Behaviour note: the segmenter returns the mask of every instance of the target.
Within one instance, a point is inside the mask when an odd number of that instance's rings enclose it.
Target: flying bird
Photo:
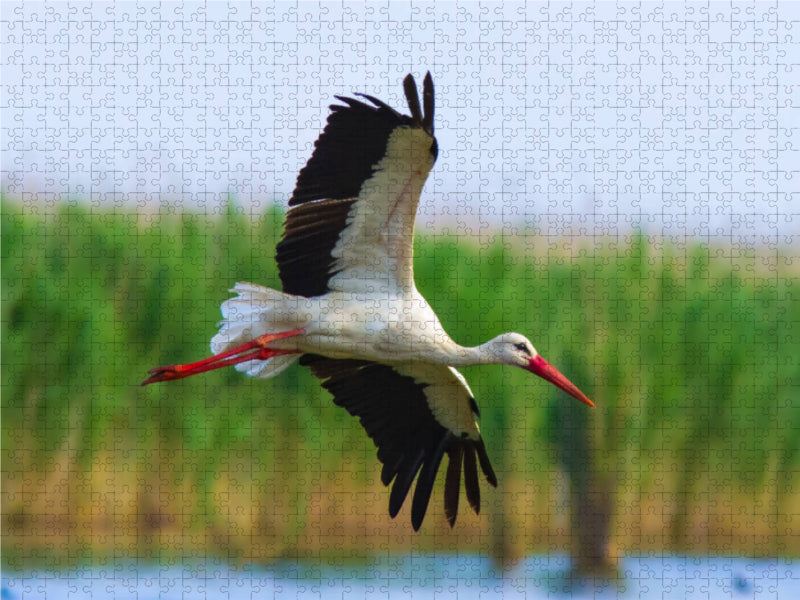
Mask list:
[[[441,461],[447,455],[444,495],[445,516],[452,527],[458,511],[462,472],[467,501],[477,514],[480,509],[479,467],[490,486],[498,483],[476,420],[480,413],[472,392],[457,367],[484,364],[503,364],[519,367],[540,376],[591,407],[593,403],[555,368],[542,358],[524,335],[508,332],[476,347],[461,347],[448,336],[431,307],[415,286],[412,253],[415,217],[422,189],[439,151],[434,133],[434,89],[430,73],[426,74],[421,106],[414,78],[410,74],[402,81],[410,115],[401,114],[371,95],[355,94],[364,100],[338,96],[308,163],[299,173],[276,256],[283,292],[250,283],[237,283],[231,291],[237,295],[221,304],[223,320],[210,345],[214,356],[191,364],[153,368],[143,385],[180,378],[231,365],[252,376],[266,378],[277,375],[296,361],[310,369],[338,404],[357,417],[376,446],[383,484],[390,487],[389,510],[392,519],[398,514],[416,477],[411,509],[412,527],[418,531],[424,518]]]

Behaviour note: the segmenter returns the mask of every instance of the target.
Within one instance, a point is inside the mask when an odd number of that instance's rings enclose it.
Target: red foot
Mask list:
[[[250,360],[265,360],[280,355],[299,353],[294,350],[284,350],[267,348],[268,344],[276,340],[294,336],[304,332],[301,328],[274,334],[266,334],[258,337],[249,342],[208,358],[193,363],[182,365],[170,365],[158,367],[147,371],[152,375],[140,385],[146,385],[157,382],[179,379],[207,371],[233,365]]]

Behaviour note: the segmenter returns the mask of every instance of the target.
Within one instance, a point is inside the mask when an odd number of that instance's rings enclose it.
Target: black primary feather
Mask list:
[[[335,403],[360,419],[361,424],[378,449],[377,456],[382,465],[381,480],[384,485],[391,486],[389,508],[390,516],[395,517],[404,503],[415,479],[417,480],[412,502],[412,524],[415,530],[419,529],[426,513],[436,476],[445,452],[449,461],[445,484],[445,513],[451,526],[455,523],[460,489],[460,473],[463,465],[465,473],[464,478],[469,504],[478,511],[480,502],[475,453],[485,455],[485,447],[482,441],[475,441],[455,435],[436,420],[428,405],[425,393],[426,384],[417,382],[414,378],[400,374],[388,365],[363,360],[333,359],[305,353],[300,359],[300,364],[309,367],[314,375],[322,380],[323,387],[333,394]],[[496,479],[489,463],[486,455],[480,461],[489,483],[496,486]]]

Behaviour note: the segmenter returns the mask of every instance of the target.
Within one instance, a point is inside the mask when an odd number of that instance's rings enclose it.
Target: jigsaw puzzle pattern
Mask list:
[[[467,552],[513,560],[544,551],[543,568],[560,572],[570,564],[564,553],[586,542],[572,526],[576,513],[596,524],[598,551],[612,558],[631,553],[797,555],[798,336],[792,290],[797,286],[800,172],[800,9],[792,4],[526,3],[491,4],[73,4],[2,4],[3,347],[3,552],[24,576],[4,582],[3,594],[23,598],[48,575],[24,570],[39,557],[71,563],[129,557],[154,562],[212,558],[199,577],[233,577],[226,565],[289,558],[378,555],[383,560],[353,577],[389,587],[395,551],[430,570],[416,584],[453,580],[456,592],[524,593],[527,586],[557,590],[528,563],[510,583]],[[267,383],[216,373],[190,388],[145,393],[134,387],[149,366],[201,357],[216,326],[219,304],[237,279],[277,286],[273,257],[285,204],[337,95],[370,94],[405,112],[401,78],[431,71],[435,83],[439,156],[419,204],[417,282],[456,341],[478,343],[502,331],[521,330],[581,388],[597,390],[598,413],[583,416],[561,408],[541,388],[507,373],[476,370],[467,374],[483,414],[481,426],[502,481],[481,518],[461,514],[456,531],[446,527],[437,486],[425,530],[413,535],[406,512],[390,521],[373,446],[359,426],[296,367]],[[768,597],[797,579],[790,562],[755,562],[718,567],[678,560],[659,571],[623,560],[620,569],[634,598],[656,587],[710,598],[718,590]],[[580,505],[576,480],[587,462],[596,466]],[[125,589],[129,573],[88,571]],[[150,574],[170,594],[185,576]],[[434,567],[422,552],[458,557]]]
[[[552,235],[616,233],[638,225],[669,235],[722,239],[731,243],[786,243],[785,235],[796,231],[793,178],[799,162],[793,138],[796,128],[796,10],[790,6],[721,7],[621,4],[547,6],[506,3],[496,5],[369,7],[358,13],[354,7],[289,3],[271,7],[122,5],[26,6],[10,3],[4,11],[7,100],[4,190],[49,202],[80,196],[100,204],[219,206],[230,192],[242,203],[258,207],[291,193],[297,171],[307,159],[333,95],[365,90],[397,107],[403,102],[398,82],[407,72],[435,72],[439,103],[436,125],[442,151],[430,188],[435,200],[423,208],[423,223],[463,223],[459,233],[478,235],[488,224],[533,225]]]

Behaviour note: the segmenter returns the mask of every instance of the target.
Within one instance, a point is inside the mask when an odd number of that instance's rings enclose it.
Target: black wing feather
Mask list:
[[[409,74],[403,81],[405,93],[413,121],[421,126],[423,119],[422,112],[420,107],[419,98],[415,81],[412,75]]]
[[[471,442],[477,454],[481,468],[487,480],[493,487],[497,487],[497,479],[488,457],[488,456],[483,439],[480,439],[476,442]]]
[[[327,283],[333,274],[331,270],[334,263],[331,253],[339,238],[341,230],[345,227],[350,208],[356,200],[324,200],[297,206],[289,211],[284,228],[284,234],[276,249],[276,259],[284,292],[310,297],[322,295],[328,291]]]
[[[400,374],[390,366],[369,361],[348,359],[333,359],[305,353],[300,358],[300,364],[310,367],[314,375],[322,380],[322,386],[334,395],[334,403],[345,408],[351,415],[359,417],[361,424],[378,449],[378,458],[383,465],[380,478],[384,485],[393,485],[390,495],[389,512],[392,517],[396,516],[405,501],[415,478],[417,482],[412,502],[412,524],[415,530],[419,529],[426,513],[436,476],[445,452],[449,460],[445,489],[445,510],[451,526],[456,522],[461,467],[463,455],[468,500],[473,507],[480,507],[475,451],[485,454],[485,446],[480,442],[458,437],[436,420],[428,405],[424,391],[428,384],[417,382],[414,378]],[[497,485],[490,465],[486,477],[492,485]]]
[[[451,443],[450,436],[444,436],[438,446],[433,449],[428,449],[427,455],[419,474],[412,502],[412,525],[415,531],[420,528],[426,512],[432,492],[436,476],[443,456],[447,448]]]
[[[430,72],[428,72],[425,77],[423,83],[423,102],[424,116],[422,124],[425,130],[432,135],[434,131],[434,91],[432,79]]]
[[[415,448],[410,451],[410,454],[404,457],[404,461],[395,479],[390,493],[389,512],[392,518],[396,517],[406,498],[410,489],[411,485],[425,458],[425,448]]]
[[[451,526],[454,526],[458,511],[461,480],[462,460],[464,451],[462,447],[454,444],[448,453],[448,465],[445,482],[445,514]]]
[[[478,515],[480,512],[480,492],[474,448],[470,446],[464,449],[464,469],[465,487],[467,499],[470,505]]]
[[[412,126],[412,119],[381,103],[376,107],[354,99],[336,96],[348,106],[333,105],[325,128],[317,141],[311,158],[299,174],[289,207],[324,199],[352,199],[357,197],[364,182],[371,177],[374,169],[385,154],[389,137],[398,126]]]

